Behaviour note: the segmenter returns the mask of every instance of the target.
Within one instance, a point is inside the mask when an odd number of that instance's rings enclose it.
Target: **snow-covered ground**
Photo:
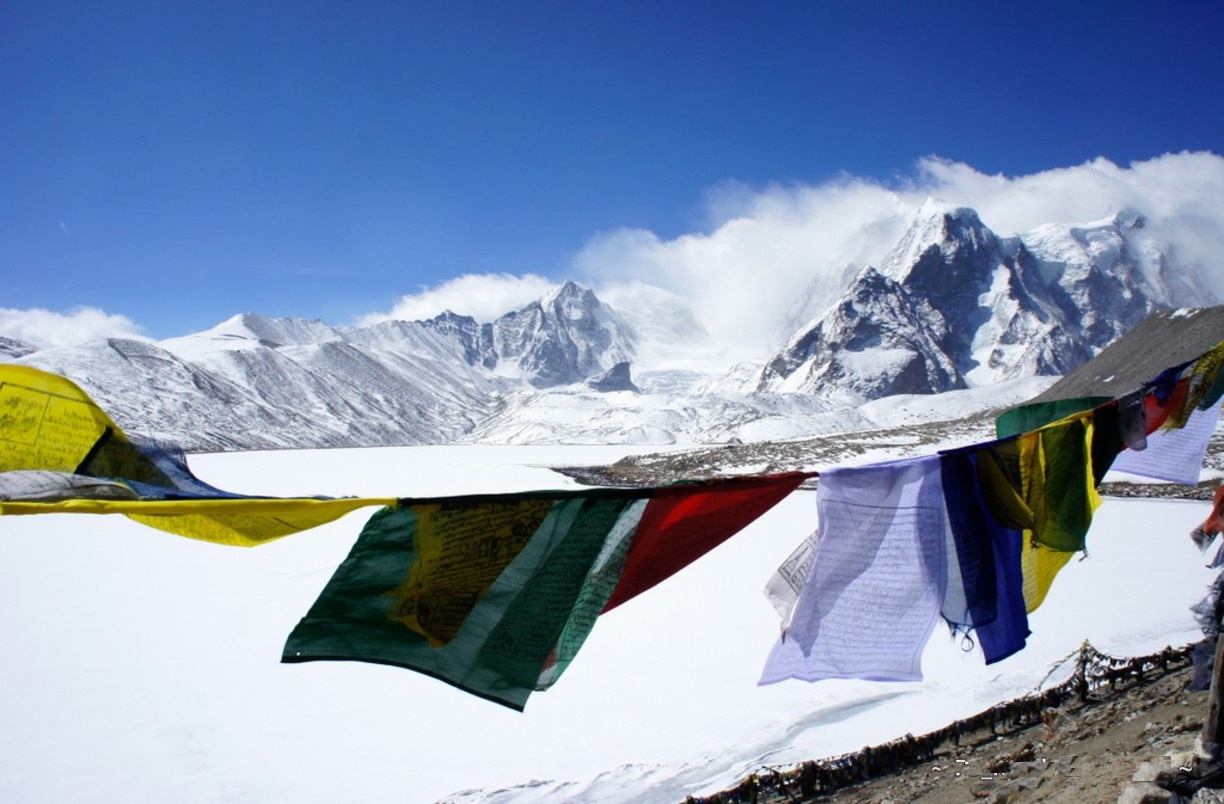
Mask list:
[[[0,518],[0,800],[7,802],[117,801],[180,802],[681,801],[687,795],[714,792],[763,765],[781,766],[931,729],[1033,689],[1054,662],[1088,639],[1103,651],[1130,656],[1198,638],[1188,607],[1202,597],[1212,573],[1186,535],[1207,514],[1207,503],[1106,499],[1087,539],[1091,558],[1070,563],[1031,622],[1034,634],[1026,651],[990,668],[939,629],[924,654],[925,682],[896,684],[843,681],[755,686],[777,631],[777,617],[760,590],[774,569],[815,526],[815,493],[797,492],[741,534],[661,586],[601,618],[589,640],[561,681],[517,713],[402,669],[354,663],[279,664],[281,644],[341,561],[372,509],[356,512],[335,523],[249,551],[173,537],[119,517],[56,515]],[[437,495],[572,487],[546,465],[610,463],[630,448],[485,446],[223,454],[194,457],[191,466],[201,478],[228,490],[274,494]]]

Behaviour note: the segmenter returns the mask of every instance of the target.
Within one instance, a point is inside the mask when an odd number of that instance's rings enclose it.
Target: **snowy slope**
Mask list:
[[[745,442],[777,442],[869,429],[957,419],[989,411],[1001,411],[1025,402],[1045,389],[1055,378],[1030,377],[938,395],[895,395],[850,407],[833,394],[815,395],[796,393],[748,393],[707,388],[669,393],[596,392],[583,388],[557,389],[547,394],[519,392],[507,395],[501,408],[460,440],[466,444],[604,444],[713,445]]]
[[[37,347],[18,339],[0,336],[0,359],[5,359],[18,358],[31,353],[37,351]]]

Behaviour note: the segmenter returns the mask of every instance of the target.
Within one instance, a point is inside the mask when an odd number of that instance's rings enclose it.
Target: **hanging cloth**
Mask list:
[[[600,615],[612,601],[624,602],[672,574],[743,527],[799,486],[810,474],[791,473],[629,489],[596,489],[408,500],[376,512],[310,610],[289,635],[281,661],[353,660],[405,667],[520,711],[533,691],[549,688],[570,664]],[[638,543],[645,562],[632,559]]]
[[[812,569],[796,603],[789,626],[771,651],[759,683],[768,685],[791,677],[811,681],[833,677],[897,681],[921,679],[921,653],[936,623],[945,596],[947,536],[938,455],[923,458],[822,472],[818,492],[819,542]]]

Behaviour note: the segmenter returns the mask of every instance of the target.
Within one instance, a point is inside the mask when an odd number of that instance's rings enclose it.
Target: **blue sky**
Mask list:
[[[665,243],[709,233],[780,188],[829,188],[851,181],[910,188],[930,180],[926,156],[969,167],[971,177],[1025,177],[1105,159],[1121,167],[1185,150],[1224,154],[1224,6],[1216,2],[985,3],[981,2],[365,2],[82,2],[6,0],[0,7],[0,262],[6,281],[0,305],[7,312],[96,308],[158,338],[204,329],[240,311],[319,318],[345,325],[461,274],[504,274],[583,279],[592,245],[611,232],[642,232]]]

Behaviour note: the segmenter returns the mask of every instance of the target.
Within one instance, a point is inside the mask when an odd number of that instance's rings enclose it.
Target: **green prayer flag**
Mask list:
[[[998,416],[995,421],[997,438],[1005,438],[1036,430],[1046,425],[1075,414],[1090,410],[1113,399],[1113,397],[1087,396],[1083,397],[1024,404],[1006,411]]]
[[[533,691],[549,688],[570,664],[609,601],[626,601],[715,547],[794,490],[810,474],[790,473],[636,489],[612,489],[446,498],[380,509],[368,522],[347,557],[285,644],[282,661],[355,660],[410,668],[520,711]],[[637,555],[651,555],[650,562],[629,560],[636,543]]]

